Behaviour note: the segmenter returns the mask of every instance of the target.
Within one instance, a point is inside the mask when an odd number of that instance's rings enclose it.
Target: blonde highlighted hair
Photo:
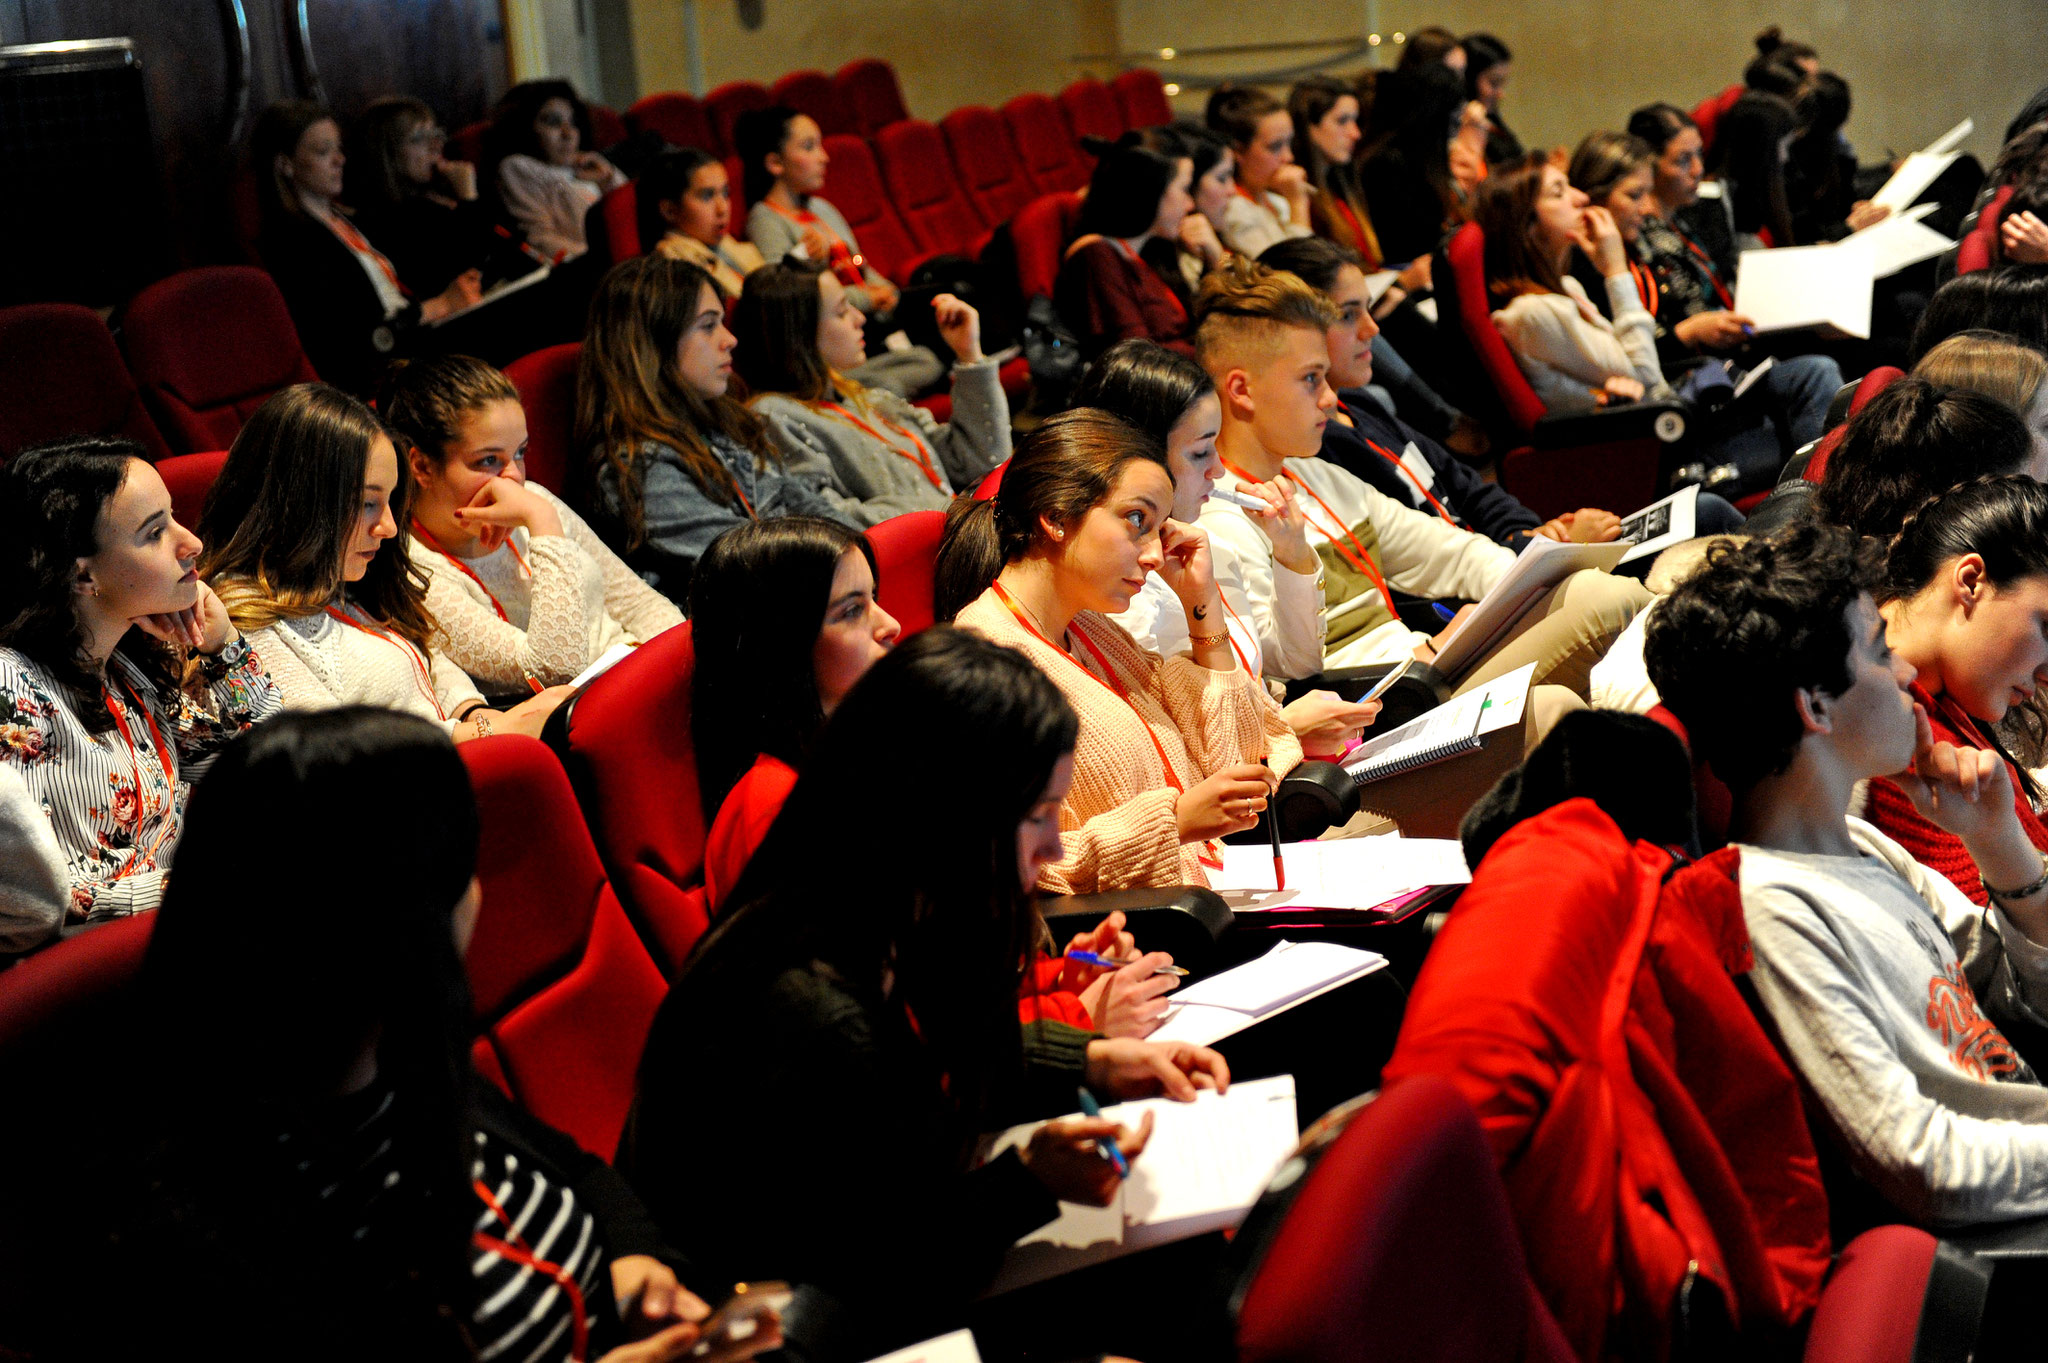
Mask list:
[[[1912,371],[1915,376],[1945,387],[1964,389],[1991,397],[2026,420],[2048,379],[2048,354],[2001,333],[1976,328],[1954,333],[1926,353]]]
[[[1328,297],[1295,274],[1274,270],[1236,255],[1204,277],[1194,303],[1196,349],[1202,363],[1214,373],[1214,365],[1253,351],[1268,351],[1276,347],[1286,329],[1303,329],[1324,332],[1339,320],[1339,311]]]

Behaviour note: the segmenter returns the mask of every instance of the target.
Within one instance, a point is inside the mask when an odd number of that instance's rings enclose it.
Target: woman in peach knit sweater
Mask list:
[[[1054,417],[1019,444],[992,501],[956,503],[939,556],[940,610],[957,609],[957,623],[1025,653],[1049,675],[1081,717],[1073,784],[1060,813],[1064,855],[1040,873],[1040,888],[1062,893],[1206,881],[1220,863],[1220,837],[1254,827],[1280,777],[1302,760],[1299,743],[1258,679],[1241,669],[1231,645],[1203,531],[1169,519],[1174,490],[1159,440],[1107,412],[1080,408]],[[1146,651],[1107,617],[1124,609],[1152,571],[1162,575],[1186,608],[1192,653],[1167,659]]]

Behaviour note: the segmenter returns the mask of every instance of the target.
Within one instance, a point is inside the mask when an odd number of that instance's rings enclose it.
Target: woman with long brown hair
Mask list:
[[[719,534],[744,521],[798,513],[847,520],[814,486],[786,472],[762,419],[729,394],[735,338],[725,325],[723,300],[710,276],[694,265],[652,254],[625,261],[608,272],[594,297],[579,363],[576,424],[578,499],[598,529],[650,583],[679,604],[686,602],[694,563]]]
[[[410,473],[377,418],[360,402],[324,385],[308,384],[283,389],[254,414],[237,437],[200,518],[206,548],[197,566],[278,687],[286,709],[323,709],[350,704],[378,705],[436,721],[458,741],[499,731],[537,733],[568,688],[552,688],[503,713],[491,711],[469,677],[439,652],[437,627],[425,606],[426,582],[398,538],[410,518],[414,489]]]

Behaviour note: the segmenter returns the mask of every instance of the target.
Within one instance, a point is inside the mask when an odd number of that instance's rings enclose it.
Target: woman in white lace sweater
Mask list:
[[[439,627],[443,652],[491,696],[522,696],[550,685],[568,683],[615,645],[637,645],[681,621],[681,610],[643,581],[564,503],[545,489],[527,482],[523,465],[528,429],[516,389],[497,369],[467,356],[441,356],[404,365],[387,381],[379,409],[401,443],[417,489],[407,546],[413,562],[428,576],[426,607]]]
[[[315,709],[357,703],[383,706],[439,722],[458,742],[502,730],[535,735],[568,688],[548,688],[504,712],[490,710],[470,678],[435,646],[436,624],[426,608],[424,578],[395,540],[409,518],[414,489],[409,473],[375,416],[362,403],[323,384],[288,387],[264,404],[239,433],[207,503],[201,534],[208,544],[200,568],[277,685],[287,709]]]

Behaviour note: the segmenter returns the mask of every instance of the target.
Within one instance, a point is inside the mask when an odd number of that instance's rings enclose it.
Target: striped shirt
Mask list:
[[[201,664],[207,691],[199,701],[180,694],[164,697],[129,659],[117,652],[108,663],[107,707],[117,722],[92,734],[76,714],[65,688],[26,654],[0,647],[0,760],[18,770],[63,851],[69,875],[69,903],[49,906],[36,923],[12,914],[0,927],[0,951],[26,949],[68,927],[157,907],[180,833],[190,788],[209,758],[236,734],[281,708],[280,695],[246,643],[237,642]]]

